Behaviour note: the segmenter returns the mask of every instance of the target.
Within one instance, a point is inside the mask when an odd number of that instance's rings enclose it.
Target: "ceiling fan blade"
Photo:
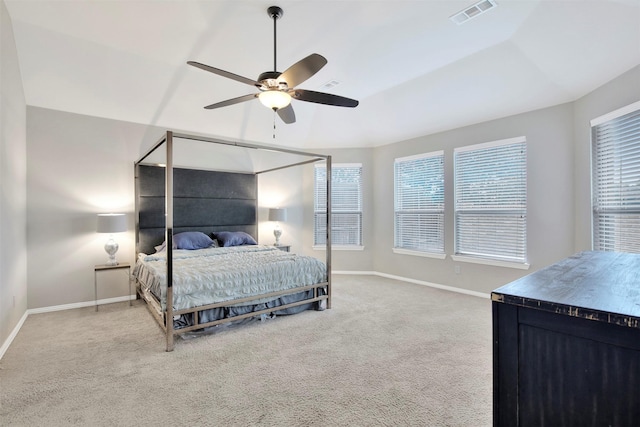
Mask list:
[[[206,109],[213,109],[232,105],[251,100],[257,97],[259,95],[255,94],[250,94],[239,97],[230,99],[228,99],[228,100],[212,104],[204,107]]]
[[[286,82],[289,88],[293,88],[299,84],[305,81],[316,73],[327,64],[327,60],[323,56],[314,53],[301,60],[294,64],[286,70],[278,77],[278,81],[282,81]]]
[[[281,108],[277,110],[277,112],[278,116],[282,119],[284,123],[289,124],[295,123],[296,120],[294,110],[290,103],[287,107]]]
[[[218,75],[243,83],[254,86],[259,85],[259,83],[254,80],[241,76],[219,69],[197,62],[193,61],[188,61],[187,64]]]
[[[298,100],[334,106],[349,107],[357,107],[360,101],[336,95],[321,92],[299,89],[297,89],[291,92],[293,98]]]

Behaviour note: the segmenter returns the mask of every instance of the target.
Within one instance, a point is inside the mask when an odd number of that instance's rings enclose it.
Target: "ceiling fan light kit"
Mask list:
[[[261,92],[258,96],[260,102],[267,107],[271,109],[276,111],[281,108],[288,106],[291,102],[291,95],[287,92],[276,89],[272,89]]]
[[[262,104],[276,112],[283,122],[289,124],[295,122],[295,114],[291,105],[292,99],[320,104],[354,108],[360,103],[356,100],[327,93],[298,89],[294,89],[297,85],[305,81],[317,73],[328,62],[323,56],[314,53],[299,61],[283,72],[273,71],[267,71],[260,74],[257,80],[244,77],[194,61],[188,61],[187,64],[226,78],[257,87],[260,92],[256,94],[250,94],[215,103],[203,108],[212,109],[228,106],[258,98]],[[283,10],[277,6],[272,6],[267,9],[268,14],[274,21],[274,70],[277,70],[276,57],[276,21],[283,16]]]

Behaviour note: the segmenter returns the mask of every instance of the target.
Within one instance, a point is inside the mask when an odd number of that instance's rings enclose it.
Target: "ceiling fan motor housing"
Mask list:
[[[255,85],[261,90],[270,90],[274,89],[283,90],[287,90],[288,86],[286,82],[277,80],[282,73],[277,71],[268,71],[260,74],[257,80],[258,84]]]

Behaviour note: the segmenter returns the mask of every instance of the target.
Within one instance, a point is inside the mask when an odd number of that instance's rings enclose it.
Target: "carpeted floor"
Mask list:
[[[340,276],[334,276],[333,309],[322,312],[311,311],[228,329],[216,334],[189,339],[177,338],[175,352],[164,352],[164,336],[142,302],[105,305],[96,313],[92,307],[30,316],[0,363],[0,424],[4,426],[76,425],[91,426],[146,426],[151,425],[234,426],[491,426],[492,399],[491,308],[489,300],[371,276]]]

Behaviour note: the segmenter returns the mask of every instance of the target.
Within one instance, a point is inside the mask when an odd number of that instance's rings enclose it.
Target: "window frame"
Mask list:
[[[331,250],[364,250],[363,239],[363,163],[332,163],[331,168],[332,175],[331,180],[331,221],[332,225],[331,234]],[[356,205],[357,209],[347,210],[336,210],[336,207],[342,205],[334,199],[341,192],[339,181],[335,175],[340,169],[355,169],[359,169],[359,179]],[[327,166],[323,164],[316,164],[314,167],[314,231],[313,244],[312,248],[315,250],[322,250],[326,249],[326,242],[318,242],[319,235],[326,236],[326,229],[318,229],[319,224],[326,226],[327,222],[326,217],[318,219],[318,215],[326,215],[326,193],[322,201],[318,202],[318,191],[320,187],[326,192],[326,186],[318,186],[318,169],[325,169],[324,176],[320,183],[325,183]],[[339,231],[336,230],[335,221],[343,215],[355,215],[358,217],[357,225],[353,226],[357,233],[357,243],[340,243]]]
[[[591,244],[592,250],[613,251],[640,253],[640,231],[638,231],[640,222],[640,190],[635,183],[640,183],[640,159],[640,101],[638,101],[594,119],[590,121],[591,129]],[[629,132],[622,138],[620,126],[630,126],[624,131]],[[627,223],[631,217],[632,224]]]
[[[394,253],[442,259],[446,258],[445,247],[445,201],[444,150],[438,150],[394,159],[394,240],[392,249]],[[419,167],[427,168],[432,160],[440,163],[440,168],[435,173],[431,171],[421,172],[411,176],[409,180],[424,180],[423,196],[416,194],[415,187],[402,192],[401,188],[411,184],[400,178],[399,174],[403,172],[400,168],[422,160],[422,164],[418,163]],[[431,201],[426,195],[426,180],[438,180],[442,183],[436,193],[432,193]],[[429,236],[434,236],[430,241],[436,245],[426,245],[430,247],[421,248],[411,245],[412,238],[421,240]],[[399,228],[402,216],[414,217],[418,219],[419,224],[413,227],[409,226]],[[430,218],[437,217],[435,227],[431,223]],[[430,223],[425,228],[424,223]],[[401,236],[407,236],[406,240]]]
[[[529,269],[527,257],[527,174],[527,149],[526,136],[517,137],[454,148],[454,254],[451,258],[455,261],[467,262],[522,269]],[[514,158],[520,165],[511,169],[514,173],[501,179],[515,180],[517,192],[497,199],[486,198],[487,194],[496,194],[495,184],[500,184],[500,178],[493,182],[487,180],[478,182],[488,187],[484,192],[480,192],[463,183],[466,179],[462,178],[464,171],[463,158],[472,152],[479,152],[480,157],[492,150],[511,145],[521,145],[523,158]],[[507,235],[515,240],[505,240],[513,243],[509,253],[489,252],[478,251],[501,247],[498,242],[504,242],[496,225],[504,220],[515,231]],[[464,232],[461,227],[471,228],[469,224],[464,225],[462,218],[476,218],[479,224],[474,227],[484,227],[484,232],[476,232],[476,246],[477,250],[473,250],[473,244],[470,239],[474,234]],[[496,172],[507,170],[487,164],[486,170],[471,171],[479,175],[486,173]],[[461,247],[462,238],[468,243],[468,247]],[[511,160],[505,156],[504,161]],[[505,220],[499,219],[505,216]],[[468,207],[460,206],[464,204]]]

